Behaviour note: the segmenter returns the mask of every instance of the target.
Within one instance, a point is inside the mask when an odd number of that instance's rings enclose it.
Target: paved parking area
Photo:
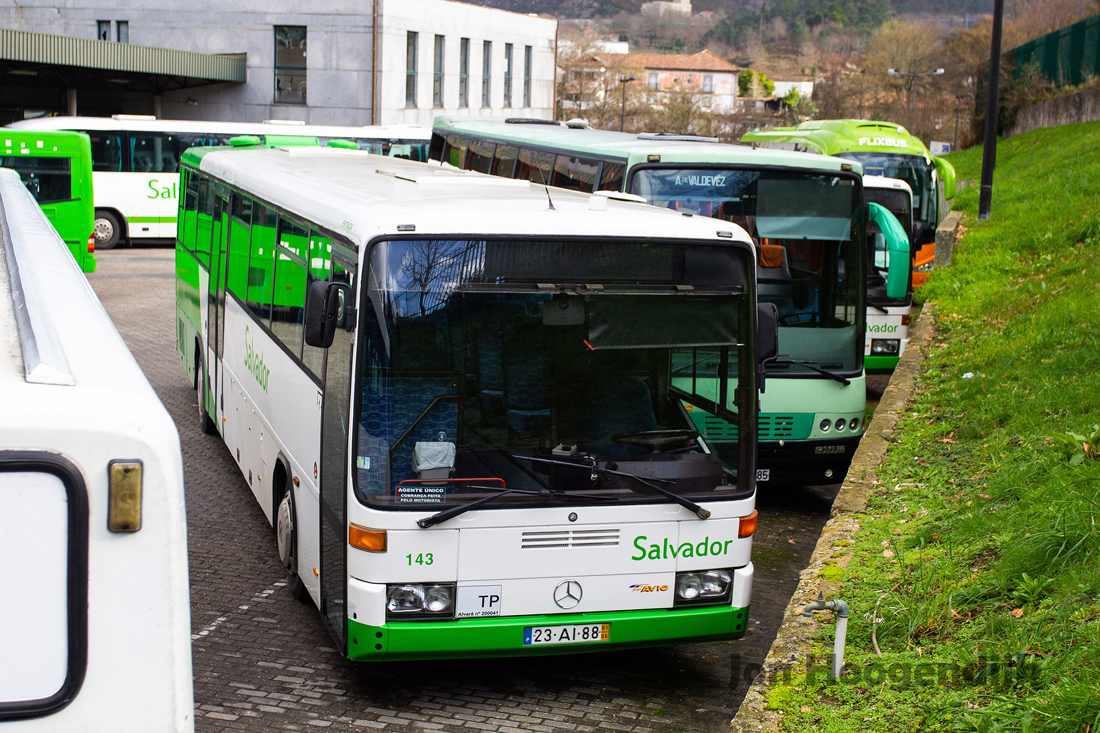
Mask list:
[[[284,573],[277,563],[274,534],[220,439],[199,433],[195,396],[175,352],[174,253],[170,246],[100,251],[98,272],[88,278],[177,424],[182,444],[187,497],[196,719],[196,730],[483,731],[726,731],[756,665],[762,662],[827,515],[836,487],[816,487],[758,499],[761,518],[753,552],[756,571],[749,634],[743,640],[644,650],[532,659],[389,663],[383,666],[351,665],[335,651],[314,606],[294,600],[284,586]]]

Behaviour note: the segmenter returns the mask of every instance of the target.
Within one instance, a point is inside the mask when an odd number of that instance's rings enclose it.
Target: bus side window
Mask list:
[[[598,190],[615,191],[620,191],[623,189],[625,173],[625,165],[618,163],[604,162],[600,174],[600,182]]]
[[[118,172],[123,171],[122,160],[122,145],[121,134],[96,131],[84,131],[90,136],[92,153],[93,171]]]
[[[476,140],[471,142],[463,168],[481,173],[489,173],[493,156],[494,146],[493,142],[477,141]]]
[[[197,185],[197,197],[198,203],[195,230],[195,251],[200,254],[198,258],[203,265],[208,267],[213,209],[213,188],[207,178],[197,175],[198,180]]]
[[[541,185],[549,183],[554,156],[553,153],[535,151],[528,149],[519,149],[515,178],[529,180]]]
[[[490,173],[494,175],[510,178],[514,177],[516,162],[518,155],[518,147],[501,144],[497,146]]]
[[[0,167],[8,167],[16,170],[24,184],[39,204],[57,203],[72,200],[72,179],[69,158],[25,156],[0,156]]]
[[[227,260],[227,289],[242,302],[246,302],[247,296],[248,267],[251,242],[251,226],[253,203],[249,197],[237,195],[234,198],[230,229],[229,250]]]
[[[302,318],[305,300],[306,284],[306,257],[308,253],[308,235],[304,228],[284,218],[279,219],[279,244],[275,256],[274,289],[271,329],[274,335],[295,355],[301,355],[303,325]]]
[[[130,139],[132,168],[136,172],[175,172],[178,166],[179,156],[176,137],[163,133],[131,133]]]
[[[306,260],[307,267],[306,288],[307,293],[310,284],[315,281],[326,281],[330,279],[332,244],[332,239],[311,231],[309,239],[309,248]],[[303,344],[302,358],[304,365],[318,377],[323,376],[324,349]]]
[[[198,208],[198,176],[193,172],[184,170],[184,178],[183,185],[184,193],[182,226],[178,228],[177,237],[185,249],[194,252],[196,240],[196,227]]]
[[[462,168],[464,163],[467,150],[468,140],[459,136],[453,135],[448,135],[446,139],[446,144],[442,161],[450,164],[458,168]]]
[[[555,160],[550,185],[582,192],[589,193],[594,192],[598,165],[597,161],[572,156],[558,155]]]
[[[268,325],[271,314],[272,290],[277,217],[274,211],[257,203],[254,205],[250,256],[247,278],[247,291],[246,302],[249,309],[264,325]]]

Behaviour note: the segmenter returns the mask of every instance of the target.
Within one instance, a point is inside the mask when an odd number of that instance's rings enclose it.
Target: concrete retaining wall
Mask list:
[[[1005,133],[1004,137],[1010,137],[1037,129],[1046,128],[1067,124],[1096,121],[1100,120],[1100,88],[1092,88],[1028,105],[1018,111],[1015,123],[1011,129]]]

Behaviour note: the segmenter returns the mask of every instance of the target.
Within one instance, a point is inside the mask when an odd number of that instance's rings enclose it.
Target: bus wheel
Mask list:
[[[210,416],[205,407],[204,381],[202,378],[202,361],[197,350],[196,352],[195,383],[199,417],[199,428],[203,434],[212,435],[216,435],[217,431],[214,421]]]
[[[123,232],[121,223],[116,215],[109,211],[101,210],[95,212],[94,230],[95,244],[96,249],[112,249],[121,241]]]
[[[289,479],[288,478],[286,489],[277,511],[276,522],[276,533],[280,563],[288,570],[287,585],[293,597],[299,600],[304,600],[308,594],[297,570],[297,552],[296,511]]]

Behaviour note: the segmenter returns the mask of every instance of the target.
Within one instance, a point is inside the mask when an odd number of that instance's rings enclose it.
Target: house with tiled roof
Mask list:
[[[596,58],[607,65],[615,58],[621,67],[641,69],[643,74],[638,80],[644,81],[648,103],[660,106],[672,92],[690,92],[700,95],[700,105],[710,112],[722,113],[732,111],[736,104],[738,89],[738,68],[709,50],[704,50],[694,54],[672,54],[636,53],[617,55],[601,54]]]

